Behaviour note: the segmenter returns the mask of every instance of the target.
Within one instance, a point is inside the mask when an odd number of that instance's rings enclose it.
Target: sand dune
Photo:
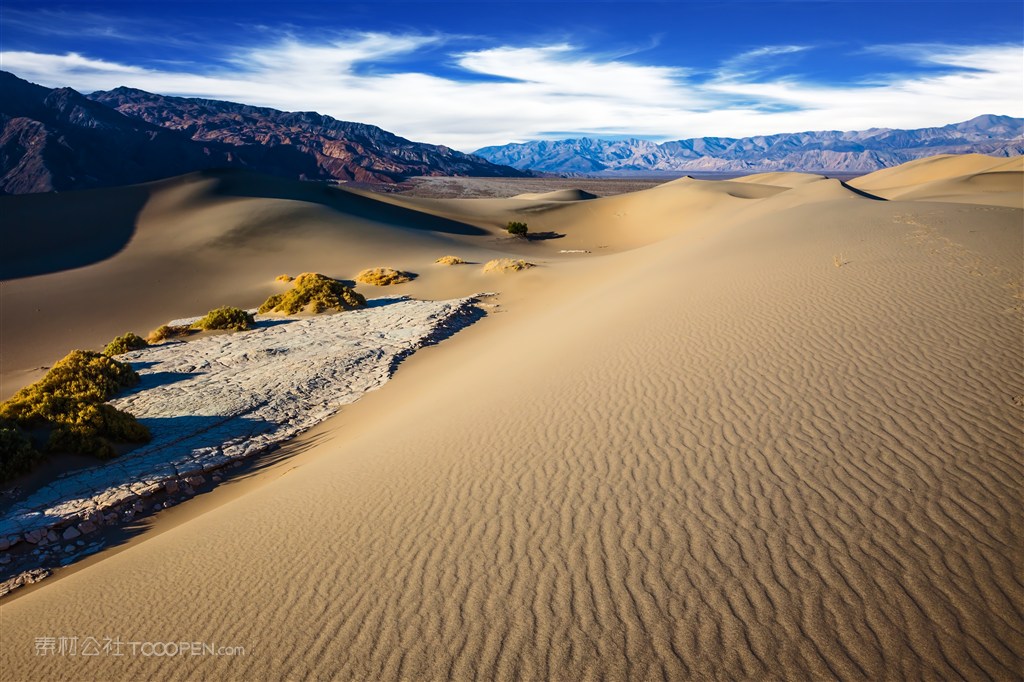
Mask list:
[[[578,189],[563,189],[548,192],[538,193],[525,193],[517,195],[513,198],[519,199],[549,201],[576,201],[594,199],[597,195]]]
[[[13,679],[772,679],[1016,679],[1024,656],[1024,590],[1020,578],[1024,358],[1021,352],[1022,210],[1003,206],[871,198],[890,187],[947,181],[950,194],[1003,196],[1003,181],[974,181],[983,160],[952,158],[910,164],[845,185],[836,180],[678,181],[633,194],[573,202],[514,199],[446,201],[388,197],[381,202],[406,212],[352,212],[303,199],[215,196],[189,180],[148,200],[129,244],[117,255],[85,268],[4,283],[4,354],[38,363],[44,351],[19,347],[38,336],[97,338],[166,319],[210,301],[247,304],[268,293],[278,272],[318,270],[340,277],[379,262],[422,274],[400,291],[425,298],[471,294],[485,281],[500,291],[498,311],[443,344],[414,356],[384,389],[348,407],[309,436],[308,449],[265,473],[259,485],[214,491],[200,516],[163,523],[117,552],[3,602],[0,668]],[[240,656],[38,657],[33,638],[47,636],[118,637],[127,641],[202,641],[246,648]],[[153,272],[183,289],[154,295],[148,283],[102,311],[46,327],[31,309],[79,286],[107,296],[124,280],[153,282]],[[544,267],[488,279],[475,267],[426,266],[446,252],[480,263],[495,254],[523,257]],[[518,216],[563,238],[528,242],[503,238],[499,226]],[[559,256],[572,247],[591,253]]]

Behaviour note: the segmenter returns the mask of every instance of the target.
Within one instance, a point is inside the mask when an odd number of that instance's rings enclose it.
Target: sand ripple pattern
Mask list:
[[[1018,397],[1024,394],[1020,323],[1001,279],[973,275],[912,243],[909,225],[892,220],[914,208],[857,202],[828,213],[797,208],[605,259],[588,287],[479,345],[447,366],[443,381],[418,394],[393,382],[389,416],[253,495],[115,557],[4,607],[4,660],[43,678],[291,679],[410,680],[1019,680],[1024,639],[1021,551],[1022,431]],[[197,638],[248,646],[246,657],[158,661],[136,657],[91,663],[30,659],[32,634],[58,630],[68,621],[146,638]],[[129,608],[118,606],[124,594],[141,599]],[[842,252],[849,262],[836,269],[831,255]]]

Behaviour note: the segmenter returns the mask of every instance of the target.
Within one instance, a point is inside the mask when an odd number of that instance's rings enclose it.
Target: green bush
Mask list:
[[[508,233],[514,236],[526,236],[528,232],[528,226],[526,222],[509,221],[506,228]]]
[[[258,309],[261,314],[272,311],[288,314],[295,314],[307,310],[314,313],[319,313],[329,309],[341,311],[366,306],[366,300],[363,296],[341,282],[318,273],[302,273],[294,279],[292,288],[283,293],[270,296]]]
[[[145,442],[151,438],[149,431],[130,414],[104,403],[123,389],[139,384],[138,374],[129,366],[97,352],[75,350],[54,365],[41,380],[21,390],[8,400],[0,404],[0,427],[5,432],[0,438],[0,474],[5,480],[26,470],[40,456],[28,443],[25,432],[37,431],[48,435],[45,450],[52,452],[70,452],[108,458],[115,456],[114,442]]]
[[[131,332],[128,332],[122,336],[118,336],[109,343],[102,353],[109,356],[119,355],[130,351],[144,348],[149,345],[146,340]]]
[[[9,480],[30,470],[42,455],[33,448],[31,442],[24,432],[11,422],[0,422],[0,482]]]
[[[225,306],[210,311],[202,318],[191,325],[192,328],[206,330],[233,330],[240,331],[249,329],[255,324],[252,314],[238,308]]]

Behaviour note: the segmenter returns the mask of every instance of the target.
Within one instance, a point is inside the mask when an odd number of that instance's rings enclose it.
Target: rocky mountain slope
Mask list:
[[[939,127],[912,130],[874,129],[863,131],[822,131],[735,138],[707,137],[657,143],[636,139],[614,141],[588,138],[520,143],[479,149],[476,154],[493,162],[524,169],[561,173],[632,172],[753,172],[776,171],[837,172],[869,172],[927,156],[939,154],[979,153],[997,156],[1024,155],[1024,119],[1005,116],[983,115],[965,122]]]
[[[22,194],[134,183],[232,163],[226,148],[192,142],[187,136],[127,117],[68,88],[48,89],[25,81],[0,70],[0,194]]]
[[[113,90],[91,93],[88,98],[112,108],[125,115],[188,135],[193,141],[222,143],[238,149],[247,161],[267,172],[306,179],[327,179],[366,182],[396,182],[411,176],[464,175],[494,177],[521,177],[527,174],[445,147],[409,141],[373,125],[341,121],[315,112],[288,112],[223,101],[162,96],[135,89],[121,87]]]
[[[0,70],[0,194],[19,194],[133,184],[215,167],[235,167],[295,179],[352,181],[389,183],[420,175],[466,175],[496,177],[522,177],[530,174],[443,147],[409,141],[374,126],[345,122],[311,112],[291,113],[227,102],[170,97],[124,88],[84,96],[70,88],[48,89]]]

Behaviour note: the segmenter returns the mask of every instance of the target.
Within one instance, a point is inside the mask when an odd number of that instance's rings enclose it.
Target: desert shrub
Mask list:
[[[0,421],[0,482],[4,482],[29,471],[41,455],[32,445],[26,434],[13,423]]]
[[[283,293],[270,296],[259,308],[260,314],[273,311],[288,314],[295,314],[305,310],[315,313],[330,309],[345,310],[366,306],[366,301],[363,296],[341,282],[318,273],[304,273],[295,278],[292,288]]]
[[[187,326],[176,326],[162,325],[148,335],[146,340],[151,344],[159,343],[170,338],[186,336],[194,332]]]
[[[356,281],[367,284],[377,286],[383,286],[404,283],[412,280],[415,275],[411,273],[395,270],[391,268],[382,267],[365,269],[356,276]]]
[[[250,329],[254,324],[253,315],[241,309],[234,307],[226,306],[209,311],[204,317],[190,325],[193,328],[207,330],[235,330],[240,331]]]
[[[508,272],[524,270],[535,266],[533,264],[520,259],[501,258],[492,260],[486,263],[483,269],[484,273],[491,272]]]
[[[528,232],[528,226],[526,222],[513,221],[509,221],[506,228],[507,232],[514,236],[525,236]]]
[[[49,432],[46,450],[51,451],[65,451],[108,458],[116,455],[113,442],[144,442],[150,439],[149,431],[130,414],[119,410],[104,402],[122,390],[139,383],[139,376],[130,366],[98,353],[76,350],[54,365],[41,380],[21,390],[8,400],[0,404],[0,425],[9,425],[27,432],[38,431]],[[3,447],[12,449],[9,454],[5,449],[3,470],[7,470],[7,461],[24,463],[27,456],[30,465],[35,458],[25,452],[17,434],[6,433],[3,437]]]
[[[108,356],[119,355],[133,350],[137,350],[149,346],[146,340],[131,332],[128,332],[122,336],[118,336],[109,343],[102,353]]]
[[[276,281],[281,282],[288,283],[293,281],[293,278],[289,275],[283,274],[276,277]]]
[[[448,266],[461,264],[465,264],[466,261],[457,256],[449,255],[436,259],[435,263],[442,264]]]

